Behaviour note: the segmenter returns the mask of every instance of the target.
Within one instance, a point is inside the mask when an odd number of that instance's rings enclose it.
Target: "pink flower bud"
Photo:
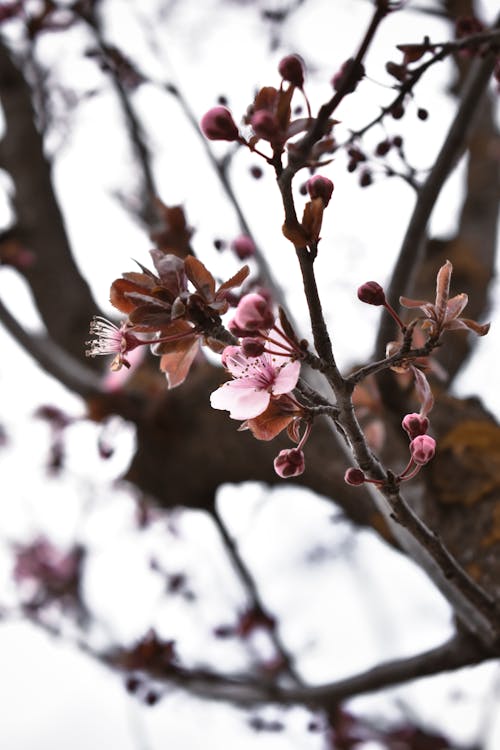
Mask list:
[[[229,110],[225,107],[221,106],[216,106],[206,112],[201,121],[201,129],[205,136],[210,140],[222,140],[233,141],[238,140],[239,136],[238,129]]]
[[[257,357],[261,356],[264,352],[265,346],[265,342],[261,339],[250,337],[244,337],[241,342],[241,348],[243,352],[246,357]]]
[[[279,476],[283,478],[287,478],[300,475],[305,471],[305,463],[303,451],[299,448],[283,449],[274,460],[274,469]]]
[[[231,249],[237,256],[240,260],[244,260],[254,255],[256,250],[255,245],[252,239],[247,235],[242,234],[234,239],[231,244]]]
[[[331,198],[333,192],[334,186],[333,182],[327,178],[320,175],[316,175],[307,180],[306,186],[310,196],[313,199],[318,197],[321,198],[325,207],[327,206]]]
[[[402,421],[402,426],[409,436],[410,440],[412,440],[418,436],[427,434],[429,426],[429,422],[428,418],[417,413],[412,413],[405,416]]]
[[[269,112],[265,110],[259,110],[251,117],[251,125],[256,136],[265,140],[271,140],[276,136],[279,131],[279,127],[276,118]]]
[[[344,479],[345,482],[350,485],[357,486],[363,484],[366,480],[364,473],[358,468],[351,467],[345,472]]]
[[[414,462],[421,465],[428,463],[433,457],[435,453],[436,443],[434,439],[427,435],[419,435],[413,439],[410,444],[410,448],[411,456]]]
[[[304,68],[303,63],[300,57],[296,55],[288,55],[281,60],[278,66],[278,70],[283,79],[289,82],[298,88],[302,88],[304,83]]]
[[[376,306],[385,305],[386,299],[383,288],[375,281],[368,281],[358,288],[358,297],[362,302]]]
[[[258,293],[251,293],[242,297],[236,309],[234,318],[232,322],[242,331],[251,331],[266,330],[272,327],[274,323],[274,315],[270,303]]]

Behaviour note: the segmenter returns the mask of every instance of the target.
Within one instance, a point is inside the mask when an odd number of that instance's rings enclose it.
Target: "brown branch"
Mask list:
[[[433,167],[420,191],[404,238],[387,293],[388,302],[395,307],[399,304],[399,295],[408,294],[416,271],[423,259],[426,228],[437,198],[445,181],[461,155],[463,150],[465,141],[480,100],[487,86],[495,64],[495,55],[489,54],[483,59],[475,60],[467,79],[456,115]],[[375,347],[375,359],[382,359],[387,342],[395,338],[395,327],[389,316],[382,316]]]
[[[273,682],[241,675],[228,676],[203,668],[186,669],[180,666],[151,664],[142,670],[143,674],[159,684],[184,690],[195,696],[214,701],[222,701],[242,707],[249,707],[266,703],[273,703],[283,705],[301,704],[314,709],[330,709],[349,698],[395,686],[409,681],[479,664],[492,659],[499,659],[499,650],[486,649],[470,636],[459,633],[442,645],[413,656],[389,661],[353,676],[323,685],[286,688]],[[123,664],[125,654],[121,651],[98,652],[82,639],[73,643],[78,650],[110,669],[127,674]],[[30,621],[56,639],[61,635],[57,627],[28,614]]]
[[[16,226],[11,230],[18,242],[28,248],[34,255],[35,261],[22,271],[30,287],[44,324],[55,343],[76,358],[81,358],[90,319],[98,310],[87,283],[82,277],[72,256],[61,212],[51,183],[51,166],[44,153],[43,138],[36,129],[30,89],[22,72],[13,61],[11,54],[0,38],[0,96],[6,123],[6,130],[0,146],[0,164],[12,178],[14,185],[13,206],[16,217]]]
[[[97,395],[101,390],[101,380],[94,370],[88,367],[80,360],[69,354],[50,338],[29,333],[24,329],[0,299],[0,321],[20,346],[24,348],[27,353],[31,355],[42,369],[70,390],[84,398]]]
[[[158,195],[157,187],[152,167],[152,158],[140,120],[135,111],[131,101],[130,92],[123,83],[118,73],[109,65],[107,72],[123,115],[123,119],[138,169],[141,182],[138,192],[141,200],[141,207],[139,213],[139,217],[149,229],[155,227],[160,219],[154,202]],[[109,56],[110,48],[105,38],[97,9],[92,8],[90,4],[75,4],[73,8],[75,12],[87,26],[93,36],[98,50],[105,60]]]
[[[387,10],[383,8],[383,3],[377,3],[375,10],[356,54],[343,77],[338,89],[331,99],[321,107],[310,128],[300,141],[298,141],[290,157],[290,162],[285,171],[287,175],[287,180],[292,178],[295,173],[306,163],[312,147],[316,142],[320,140],[327,130],[329,125],[329,119],[346,95],[352,91],[358,80],[357,73],[369,47],[381,22],[387,14]]]
[[[227,552],[244,585],[252,607],[256,612],[265,616],[269,616],[269,613],[262,600],[256,583],[240,553],[237,544],[227,530],[225,524],[216,509],[212,515],[223,541]],[[297,686],[303,685],[302,680],[295,667],[293,658],[283,643],[276,628],[271,628],[269,634],[277,653],[282,660],[285,673],[290,677]]]

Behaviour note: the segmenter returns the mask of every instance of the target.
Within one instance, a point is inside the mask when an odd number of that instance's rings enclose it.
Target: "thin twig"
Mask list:
[[[243,582],[252,606],[256,611],[265,615],[269,613],[262,601],[255,581],[241,555],[234,539],[229,533],[223,520],[215,508],[212,516],[224,543],[227,552],[240,577]],[[293,681],[295,685],[302,685],[303,682],[294,665],[292,657],[284,645],[276,629],[272,628],[270,631],[270,637],[276,650],[283,662],[284,670]]]
[[[479,59],[474,62],[465,84],[461,101],[452,124],[431,172],[420,190],[398,257],[387,293],[388,302],[394,307],[398,305],[400,295],[407,295],[412,285],[416,270],[422,261],[427,225],[436,200],[449,174],[461,155],[466,137],[477,109],[479,101],[487,86],[495,64],[495,55],[488,55],[483,59]],[[382,316],[375,347],[375,358],[382,360],[387,342],[393,339],[395,327],[389,316]]]

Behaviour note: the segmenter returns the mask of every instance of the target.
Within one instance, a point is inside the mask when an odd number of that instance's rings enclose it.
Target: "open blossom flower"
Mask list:
[[[90,327],[90,333],[95,334],[98,338],[85,342],[90,348],[85,352],[86,356],[91,357],[103,355],[115,354],[111,367],[111,371],[117,371],[123,366],[130,368],[130,363],[125,355],[134,349],[138,346],[143,345],[148,342],[142,341],[129,331],[128,321],[124,321],[119,327],[103,318],[99,316],[95,316],[91,322]]]
[[[300,361],[291,361],[288,357],[272,356],[266,353],[258,357],[247,357],[238,346],[230,346],[225,349],[223,355],[223,363],[234,378],[225,383],[211,394],[210,400],[213,408],[230,411],[230,418],[241,420],[251,419],[263,413],[269,405],[272,397],[291,392],[295,387],[299,378]]]
[[[415,300],[400,296],[400,304],[408,308],[420,308],[427,318],[422,327],[429,331],[429,335],[433,338],[439,337],[444,330],[452,330],[469,329],[481,336],[485,335],[489,329],[489,324],[482,325],[470,319],[460,318],[461,314],[468,302],[468,296],[464,293],[459,294],[450,299],[449,294],[450,284],[453,267],[449,260],[441,267],[437,275],[436,288],[436,298],[434,303],[423,300]]]

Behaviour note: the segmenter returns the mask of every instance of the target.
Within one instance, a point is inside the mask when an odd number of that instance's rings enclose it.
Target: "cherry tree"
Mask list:
[[[46,424],[47,470],[60,484],[69,481],[68,444],[88,430],[75,462],[97,488],[106,486],[84,466],[91,442],[103,467],[113,462],[121,432],[135,434],[126,463],[101,492],[111,505],[117,498],[129,515],[127,530],[143,553],[158,601],[132,638],[118,618],[111,626],[98,607],[92,530],[105,502],[81,498],[78,524],[70,543],[62,546],[41,529],[6,537],[2,547],[9,562],[9,586],[0,610],[4,623],[25,619],[46,633],[69,640],[86,656],[116,675],[137,704],[160,713],[173,693],[239,708],[256,740],[284,737],[290,747],[456,748],[447,723],[430,726],[409,708],[390,720],[351,701],[406,683],[499,659],[499,601],[498,424],[490,411],[488,385],[472,378],[478,397],[461,397],[453,387],[474,354],[489,356],[489,295],[493,287],[500,185],[495,114],[500,83],[500,20],[470,0],[359,2],[360,26],[343,31],[349,56],[319,59],[309,25],[332,24],[336,10],[313,0],[277,3],[214,2],[210,12],[259,24],[272,61],[265,75],[233,92],[189,95],[190,79],[175,72],[162,44],[183,14],[176,3],[132,4],[127,13],[111,0],[1,2],[0,91],[5,127],[0,154],[8,183],[0,259],[8,283],[19,277],[32,296],[43,333],[33,332],[23,319],[23,305],[0,301],[0,320],[8,333],[46,373],[79,398],[80,412],[41,402],[33,418]],[[383,556],[425,574],[432,596],[442,597],[448,636],[425,648],[416,632],[400,655],[385,646],[377,661],[359,669],[354,641],[341,645],[354,667],[339,676],[336,647],[323,646],[320,672],[308,671],[306,650],[292,633],[302,626],[319,640],[349,608],[349,594],[325,607],[321,622],[283,604],[273,579],[272,557],[260,547],[279,547],[287,526],[296,532],[282,553],[288,564],[288,589],[293,591],[294,555],[304,553],[295,596],[311,585],[316,600],[328,599],[313,559],[330,555],[332,581],[346,561],[359,568],[353,548],[365,538],[376,545],[372,574],[382,576]],[[112,202],[129,237],[126,256],[115,254],[108,274],[104,252],[83,254],[67,223],[72,211],[120,244],[120,229],[100,227],[81,199],[74,209],[55,178],[82,109],[107,97],[130,162],[123,184],[114,184]],[[338,223],[367,243],[368,201],[374,201],[380,233],[394,248],[373,248],[361,259],[338,247]],[[431,215],[457,173],[465,183],[452,233],[445,239],[431,235]],[[164,176],[158,119],[170,160],[179,159],[179,172]],[[370,596],[367,562],[357,579],[358,596]],[[180,607],[188,628],[169,624],[170,607]],[[9,420],[0,433],[3,453],[11,451]],[[445,65],[452,95],[433,76]],[[321,528],[341,529],[324,547]],[[224,568],[224,586],[214,592],[217,566]],[[58,66],[63,52],[73,61],[64,74]],[[246,60],[230,57],[233,69],[251,68]],[[120,32],[132,21],[134,33],[135,44]],[[261,494],[269,511],[261,529]],[[212,551],[196,553],[197,537]],[[296,716],[302,721],[300,739],[294,736]],[[388,589],[396,602],[405,587]],[[491,739],[471,737],[470,748]],[[67,177],[66,190],[78,180],[78,174]],[[99,289],[109,288],[110,309]],[[194,516],[202,531],[189,531]]]

